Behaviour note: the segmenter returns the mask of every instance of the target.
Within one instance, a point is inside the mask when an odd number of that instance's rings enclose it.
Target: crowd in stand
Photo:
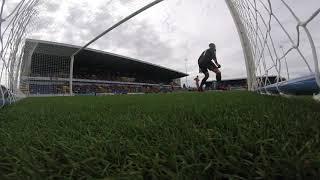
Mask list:
[[[111,94],[118,94],[141,93],[163,93],[176,91],[182,89],[180,88],[175,86],[153,85],[152,86],[148,85],[129,85],[109,84],[74,84],[73,87],[73,92],[74,94],[83,95],[88,95]],[[68,84],[63,85],[61,84],[53,85],[55,84],[49,85],[30,84],[29,92],[32,94],[68,94],[70,93]]]
[[[140,77],[135,74],[125,73],[106,71],[100,71],[102,72],[87,73],[81,72],[77,73],[77,71],[73,76],[74,79],[87,80],[97,80],[108,81],[125,82],[140,83],[155,84],[159,84],[162,82],[160,81],[152,80],[148,79],[144,76],[145,77]],[[54,79],[57,78],[69,78],[70,75],[68,73],[56,72],[44,72],[40,74],[38,73],[33,73],[29,76],[32,77],[42,77]]]
[[[32,77],[43,77],[58,78],[67,78],[71,75],[69,73],[55,72],[56,73],[49,72],[45,72],[40,74],[38,73],[33,73],[29,76]]]
[[[162,88],[159,86],[143,86],[117,85],[75,85],[73,91],[76,94],[103,94],[107,93],[118,94],[139,93],[153,93],[168,92],[174,90],[167,87],[165,89],[164,87]]]
[[[129,82],[142,83],[156,84],[160,83],[155,81],[137,77],[136,74],[131,74],[127,73],[121,74],[121,73],[103,72],[103,73],[85,74],[75,74],[74,77],[75,79],[79,79],[96,80],[112,81],[125,82]],[[134,77],[136,78],[133,78]]]
[[[149,80],[144,77],[141,78],[136,76],[136,74],[105,72],[86,73],[78,72],[80,73],[75,73],[73,77],[75,81],[73,85],[73,93],[78,94],[104,94],[108,93],[117,94],[140,93],[151,93],[170,92],[182,89],[178,85],[172,82],[164,84],[153,80]],[[69,94],[69,87],[68,83],[61,84],[61,82],[52,82],[49,84],[38,82],[31,82],[27,90],[32,94]],[[55,78],[59,77],[62,78],[66,78],[69,76],[67,74],[57,73],[52,73],[48,72],[43,74],[32,74],[31,77],[46,77]],[[96,82],[89,83],[81,80],[95,80]],[[110,82],[102,83],[99,81],[112,81]],[[129,83],[126,85],[122,83]]]
[[[121,81],[121,77],[116,75],[116,74],[107,73],[109,74],[101,73],[97,74],[99,73],[95,74],[91,74],[93,75],[87,74],[78,74],[74,75],[74,78],[77,79],[82,79],[93,80],[97,80],[114,81]]]

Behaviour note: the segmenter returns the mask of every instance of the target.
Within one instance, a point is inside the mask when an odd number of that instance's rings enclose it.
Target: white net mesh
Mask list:
[[[1,5],[0,20],[0,54],[1,60],[0,64],[1,70],[0,76],[1,88],[0,90],[1,94],[0,98],[1,102],[0,101],[2,107],[5,104],[13,102],[20,98],[23,94],[19,90],[20,68],[21,68],[24,51],[26,48],[23,47],[25,41],[26,35],[32,30],[34,19],[38,12],[36,8],[39,3],[39,0],[22,0],[24,1],[12,2],[11,1],[10,6],[6,4],[6,1],[2,1]]]
[[[257,89],[262,92],[284,92],[288,90],[288,85],[295,80],[301,83],[304,83],[296,78],[313,79],[313,83],[301,89],[317,89],[316,84],[320,87],[320,81],[318,57],[316,43],[320,43],[320,39],[316,32],[319,32],[320,28],[318,24],[319,20],[320,5],[318,1],[310,1],[306,2],[298,1],[286,1],[282,0],[278,1],[266,0],[226,0],[233,15],[235,21],[237,25],[246,57],[249,85],[252,90]],[[272,86],[268,85],[275,84]]]
[[[26,42],[25,46],[27,49],[25,50],[24,61],[21,68],[21,83],[20,87],[23,93],[29,96],[52,96],[65,95],[69,94],[68,87],[69,89],[69,83],[70,59],[69,55],[75,51],[75,48],[68,49],[57,44],[53,43],[47,43],[43,41],[28,39]]]
[[[74,42],[66,42],[66,44],[56,43],[56,38],[53,38],[52,42],[32,39],[28,39],[26,44],[27,50],[25,50],[24,62],[22,67],[21,82],[21,88],[26,96],[65,96],[76,93],[81,95],[86,94],[106,93],[110,91],[109,81],[123,81],[118,78],[106,78],[107,75],[102,76],[101,74],[108,74],[107,70],[97,66],[93,69],[88,67],[85,61],[80,67],[78,57],[71,58],[73,54],[79,50],[82,46],[74,46],[69,44],[83,45],[109,27],[110,27],[153,1],[149,0],[143,0],[121,1],[110,0],[104,2],[104,11],[92,11],[95,7],[94,3],[81,2],[80,5],[87,8],[81,9],[82,13],[79,13],[79,9],[75,12],[71,11],[68,17],[77,24],[81,24],[81,29],[63,29],[60,24],[49,24],[46,29],[42,29],[42,31],[52,31],[56,32],[55,37],[62,32],[67,33],[71,33],[70,36],[75,37]],[[59,22],[59,15],[54,13],[52,15],[46,11],[46,19],[55,18],[55,22]],[[88,47],[92,48],[102,49],[97,42]],[[47,2],[45,5],[48,10],[52,9],[54,5]],[[105,24],[102,25],[95,22],[102,18]],[[130,92],[137,92],[136,87],[131,87]],[[67,9],[72,9],[72,2]],[[44,34],[52,35],[53,33],[48,32]],[[88,29],[92,30],[88,36]],[[85,60],[90,61],[90,56]],[[37,32],[33,35],[38,36]],[[57,40],[62,43],[63,40]],[[122,86],[118,89],[124,89]],[[127,77],[127,81],[131,81]]]
[[[116,17],[120,17],[118,21],[91,40],[85,45],[79,49],[71,56],[70,81],[69,86],[71,96],[74,92],[74,86],[73,84],[75,72],[74,71],[74,62],[77,61],[77,55],[78,55],[88,47],[91,46],[95,47],[96,42],[101,38],[113,30],[117,28],[141,13],[163,1],[164,0],[160,0],[144,1],[136,0],[134,1],[129,1],[126,3],[121,2],[117,3],[111,3],[115,1],[109,1],[109,7],[119,9],[121,9],[121,11],[115,11],[117,12]],[[133,83],[138,83],[135,85],[138,85],[139,81],[138,82],[138,77],[133,74],[135,73],[129,72],[116,72],[119,79],[131,79],[135,79]],[[145,85],[149,84],[148,88],[155,88],[153,85],[158,86],[156,82],[150,82],[149,80],[145,79],[143,83]],[[109,79],[107,74],[109,72],[105,72],[103,76],[108,79]],[[127,88],[132,87],[130,84]],[[98,82],[97,80],[97,84],[94,86],[97,86]],[[78,67],[78,73],[79,71],[80,67],[79,69]]]
[[[70,82],[75,82],[73,89],[84,86],[89,82],[91,77],[84,77],[80,74],[73,74],[70,69],[71,56],[82,46],[107,29],[132,13],[151,3],[157,1],[151,0],[98,0],[93,3],[85,0],[75,4],[70,0],[59,0],[52,2],[41,0],[18,0],[7,7],[3,1],[1,20],[1,66],[2,104],[6,101],[12,102],[17,97],[23,94],[28,96],[51,95],[65,95],[72,94],[70,87]],[[296,0],[289,1],[279,0],[226,0],[238,28],[243,45],[246,61],[249,89],[264,92],[283,92],[282,85],[289,80],[293,80],[300,77],[313,77],[313,88],[318,90],[319,78],[318,50],[320,38],[317,32],[320,32],[319,21],[319,0],[309,0],[307,9],[301,8],[307,3]],[[93,43],[88,47],[103,50],[107,49],[112,51],[112,45],[116,44],[119,48],[115,52],[122,55],[122,48],[135,34],[130,31],[141,28],[139,23],[147,19],[140,15],[123,24]],[[175,30],[174,16],[177,16],[175,9],[183,1],[179,0],[166,0],[161,5],[162,11],[168,11],[168,15],[164,12],[153,19],[153,21],[162,21],[161,25],[167,27],[168,31],[162,33],[170,33],[171,39],[176,38],[177,33],[181,38],[181,32],[169,32]],[[29,39],[24,47],[24,41],[28,32],[32,32],[33,37],[41,39],[45,35],[45,40],[77,45],[73,46]],[[142,48],[129,51],[129,47],[124,51],[136,55],[144,48],[151,45],[138,41],[133,42]],[[214,8],[214,2],[207,0],[200,0],[199,3],[206,7]],[[67,14],[56,14],[54,10],[55,4],[66,3],[59,9]],[[77,25],[63,28],[65,18]],[[35,18],[41,7],[45,8],[46,13],[42,14],[40,19]],[[157,57],[147,56],[145,60],[154,58],[163,59],[169,63],[165,56]],[[194,48],[187,44],[186,53]],[[124,36],[122,40],[113,40],[120,35]],[[72,6],[79,6],[86,7],[78,9]],[[145,38],[155,38],[152,36],[141,36]],[[97,5],[104,6],[102,11]],[[38,30],[40,21],[41,23],[41,31]],[[274,84],[273,88],[268,88],[270,84]],[[186,57],[179,57],[183,62]],[[140,32],[148,34],[148,30]],[[43,1],[43,7],[38,4]],[[203,11],[209,11],[205,7]],[[152,52],[158,49],[152,48]],[[54,20],[55,24],[49,21]],[[72,9],[77,9],[75,13]]]
[[[246,61],[248,80],[248,85],[250,90],[257,90],[263,93],[291,93],[295,94],[314,93],[318,92],[320,84],[319,75],[319,66],[317,54],[316,43],[320,42],[320,37],[313,37],[320,29],[319,25],[315,25],[320,12],[319,3],[315,0],[308,2],[306,8],[302,8],[304,4],[298,1],[293,1],[287,2],[283,0],[279,1],[263,0],[226,0],[239,31],[244,51]],[[170,27],[173,24],[164,24],[162,25]],[[297,89],[292,89],[295,85],[299,85]],[[99,41],[93,43],[93,45],[98,45]],[[104,38],[110,38],[107,34]],[[308,8],[308,12],[304,11]]]

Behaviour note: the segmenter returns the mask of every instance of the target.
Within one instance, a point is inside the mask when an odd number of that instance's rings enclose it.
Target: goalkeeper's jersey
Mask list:
[[[211,49],[208,49],[204,51],[201,55],[198,60],[198,64],[206,63],[212,60],[216,60],[216,51],[212,51]]]

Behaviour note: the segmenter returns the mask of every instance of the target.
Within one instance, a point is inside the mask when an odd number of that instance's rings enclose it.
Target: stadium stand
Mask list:
[[[74,64],[73,73],[73,93],[77,95],[90,95],[113,94],[142,93],[151,93],[175,91],[181,89],[180,78],[187,76],[187,74],[149,63],[139,60],[119,55],[91,49],[86,49],[77,56]],[[20,89],[28,96],[50,96],[65,95],[69,94],[70,66],[70,55],[76,51],[79,47],[71,45],[31,39],[27,39],[22,65],[20,84]]]

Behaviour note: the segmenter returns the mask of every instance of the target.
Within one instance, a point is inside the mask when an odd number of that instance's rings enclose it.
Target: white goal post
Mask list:
[[[313,32],[310,26],[314,27],[320,16],[320,3],[315,3],[318,7],[313,6],[311,11],[305,11],[303,17],[294,6],[296,4],[289,0],[225,0],[237,29],[242,47],[246,65],[248,90],[263,93],[307,93],[319,93],[320,82],[319,53],[320,36],[316,36],[320,29],[318,24]],[[77,59],[76,55],[94,42],[130,19],[150,8],[160,3],[164,3],[169,0],[133,0],[124,5],[135,7],[126,16],[122,16],[121,20],[90,41],[84,46],[71,52],[66,52],[67,56],[59,55],[58,49],[51,50],[57,52],[54,57],[41,56],[41,51],[47,51],[46,47],[39,48],[36,42],[30,41],[27,46],[25,40],[29,33],[36,31],[34,24],[39,11],[39,3],[46,0],[18,0],[13,9],[7,9],[6,1],[2,1],[0,15],[0,66],[1,70],[0,77],[0,106],[17,100],[32,89],[36,89],[40,92],[53,92],[57,94],[66,94],[73,95],[73,69],[74,63]],[[39,53],[35,55],[36,62],[32,67],[31,59],[35,50]],[[64,79],[57,83],[53,84],[58,79]],[[105,2],[120,3],[111,0]]]
[[[235,6],[232,2],[232,0],[225,0],[228,7],[230,11],[235,24],[237,28],[238,33],[241,43],[244,55],[246,67],[247,75],[247,79],[248,89],[249,91],[253,91],[257,88],[256,79],[255,67],[252,50],[251,47],[247,31]]]
[[[109,28],[100,34],[92,40],[82,47],[79,50],[72,54],[70,64],[70,81],[69,83],[70,87],[69,87],[71,97],[73,94],[73,70],[75,58],[76,55],[96,41],[109,32],[113,30],[119,26],[137,15],[150,8],[165,0],[156,0],[152,2],[143,7],[126,17]]]
[[[267,92],[276,90],[280,93],[285,92],[290,85],[300,85],[296,82],[303,83],[305,82],[297,80],[291,82],[288,64],[291,60],[286,57],[290,54],[296,53],[296,57],[291,57],[291,59],[297,59],[304,63],[299,66],[305,66],[307,70],[306,74],[311,74],[314,83],[313,88],[320,87],[320,80],[319,61],[318,54],[313,36],[309,29],[308,25],[318,17],[320,16],[320,5],[312,12],[306,11],[310,14],[307,18],[301,19],[291,6],[289,1],[281,0],[277,1],[273,0],[225,0],[237,28],[244,54],[246,65],[248,80],[248,89],[251,91],[260,91]],[[277,14],[275,11],[274,3],[278,3],[279,5],[284,7],[282,13],[287,12],[287,16],[291,16],[292,21],[289,23],[294,25],[296,32],[295,37],[289,33],[289,29],[286,27],[286,23],[281,22],[280,18],[284,14]],[[288,41],[286,49],[283,49],[283,45],[276,42],[274,36],[282,34],[284,41]],[[273,82],[274,85],[270,87],[269,77],[272,73],[277,76],[276,82]],[[302,43],[309,46],[305,48],[309,52],[303,52]],[[281,82],[283,77],[287,77],[286,81]],[[301,38],[304,32],[305,38]],[[309,85],[304,88],[311,88]],[[304,79],[310,79],[310,76]],[[278,34],[272,33],[277,32]]]
[[[320,77],[317,53],[312,35],[307,26],[311,22],[319,15],[320,7],[315,11],[311,13],[308,19],[301,20],[290,6],[290,5],[283,0],[279,1],[286,9],[295,20],[295,26],[297,30],[297,41],[290,35],[284,24],[280,21],[279,14],[276,14],[273,10],[275,1],[269,0],[225,0],[235,23],[240,39],[244,55],[247,73],[247,82],[249,91],[258,91],[264,93],[271,93],[272,91],[278,93],[285,93],[283,86],[284,82],[290,82],[290,76],[296,72],[289,72],[290,68],[288,66],[287,55],[297,50],[298,56],[293,58],[305,63],[304,66],[308,67],[308,72],[305,74],[312,74],[315,86],[312,87],[314,91],[320,87]],[[128,16],[108,29],[97,37],[92,40],[79,50],[71,57],[70,74],[70,94],[72,94],[72,69],[75,55],[92,43],[120,25],[140,13],[163,1],[164,0],[156,0]],[[285,45],[275,43],[272,32],[275,29],[281,30],[290,45],[286,50],[282,49]],[[302,51],[300,45],[305,39],[301,39],[301,32],[300,28],[302,28],[306,35],[308,40],[312,57],[306,57],[308,53]],[[270,85],[275,85],[271,88],[269,88]],[[298,77],[293,75],[294,79]],[[271,24],[273,20],[275,23]],[[310,61],[312,59],[312,64]]]

